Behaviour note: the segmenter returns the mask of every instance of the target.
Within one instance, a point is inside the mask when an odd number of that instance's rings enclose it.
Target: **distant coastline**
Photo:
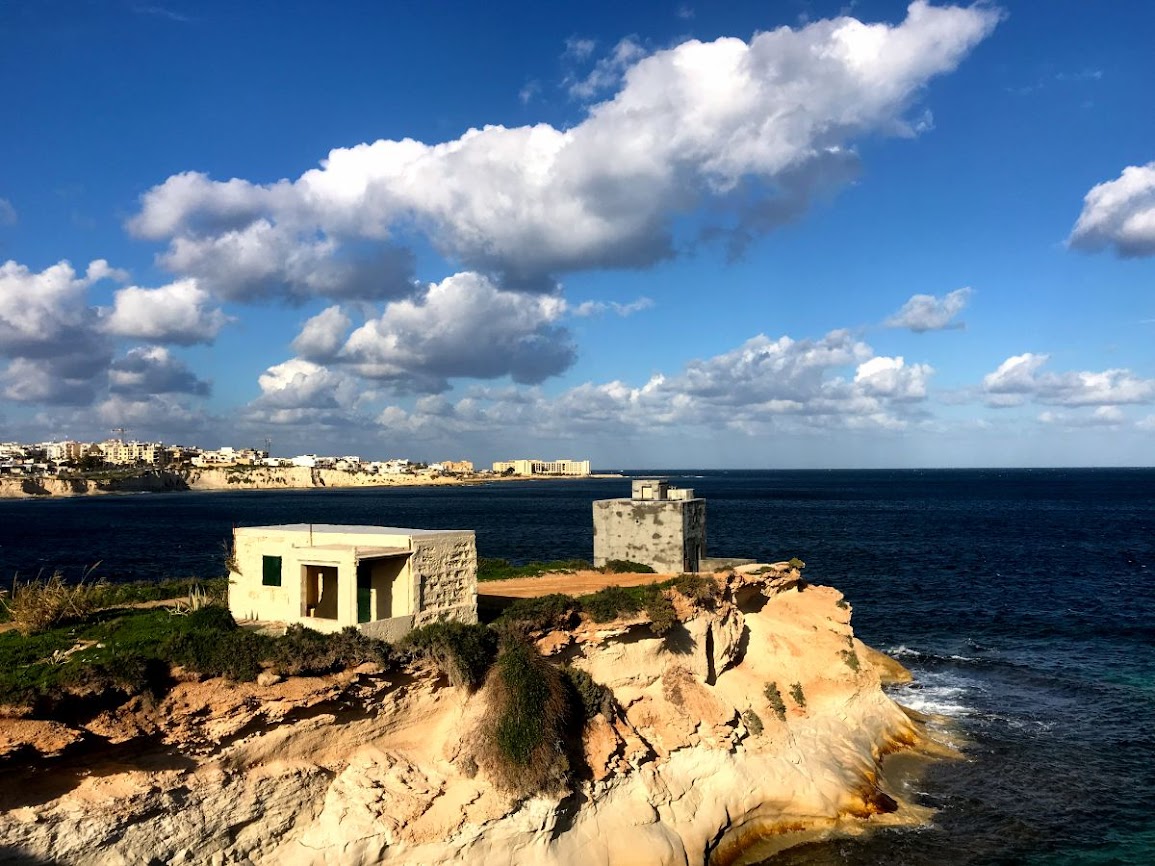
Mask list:
[[[0,499],[39,499],[131,493],[150,493],[192,491],[335,489],[350,488],[430,486],[463,486],[508,481],[543,480],[574,480],[574,476],[523,476],[482,473],[447,475],[431,473],[385,475],[326,468],[239,466],[195,468],[182,470],[141,469],[129,472],[101,473],[85,476],[0,476]],[[617,473],[595,474],[582,478],[621,478]]]

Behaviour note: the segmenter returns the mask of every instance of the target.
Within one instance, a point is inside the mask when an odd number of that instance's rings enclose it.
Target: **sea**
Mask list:
[[[892,690],[896,701],[942,718],[940,733],[963,747],[965,760],[934,763],[919,779],[905,781],[911,798],[936,810],[929,826],[816,842],[784,852],[765,862],[774,866],[824,866],[828,864],[1063,864],[1155,864],[1155,469],[873,471],[668,471],[656,473],[707,498],[708,554],[771,561],[800,557],[809,581],[837,586],[851,603],[857,636],[900,660],[915,674],[914,684]],[[508,482],[460,487],[146,494],[0,503],[0,583],[61,571],[72,580],[86,573],[112,581],[220,575],[233,526],[304,522],[476,529],[479,555],[515,561],[592,557],[591,501],[629,495],[628,478]]]

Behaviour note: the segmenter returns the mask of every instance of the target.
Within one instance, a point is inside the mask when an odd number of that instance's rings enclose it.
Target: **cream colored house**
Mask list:
[[[299,623],[325,633],[353,625],[373,636],[393,641],[417,626],[437,620],[477,621],[477,566],[475,534],[472,530],[429,530],[371,526],[320,524],[294,524],[234,528],[234,566],[230,576],[229,606],[234,618]]]

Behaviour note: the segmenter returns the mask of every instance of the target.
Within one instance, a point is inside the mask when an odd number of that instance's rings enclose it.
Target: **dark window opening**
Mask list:
[[[262,584],[266,586],[271,586],[280,587],[282,582],[281,578],[282,560],[281,556],[263,556]]]

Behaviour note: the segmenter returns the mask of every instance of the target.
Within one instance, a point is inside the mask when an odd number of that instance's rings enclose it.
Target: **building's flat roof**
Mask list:
[[[387,535],[412,536],[430,536],[446,534],[455,534],[474,531],[457,529],[447,530],[437,530],[365,525],[315,524],[298,523],[290,524],[236,527],[237,531],[245,531],[265,533],[287,533],[340,534]]]
[[[315,551],[324,552],[336,551],[341,552],[353,550],[358,559],[367,559],[402,555],[407,556],[412,555],[413,551],[407,548],[374,546],[364,547],[357,545],[321,544],[298,548],[303,552]]]

